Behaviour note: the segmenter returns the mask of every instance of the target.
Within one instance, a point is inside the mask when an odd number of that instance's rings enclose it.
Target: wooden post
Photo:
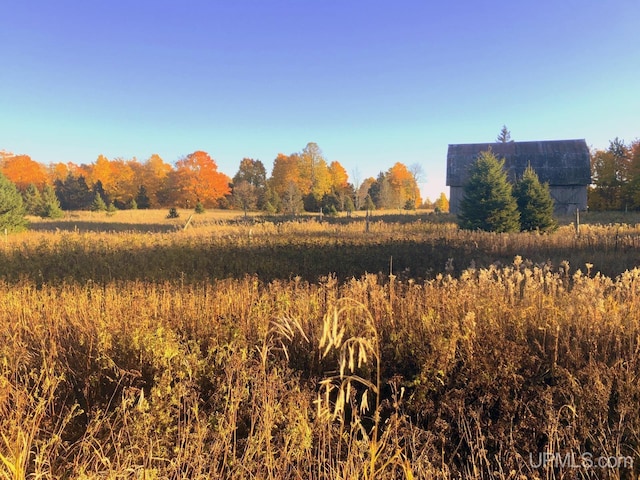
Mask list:
[[[193,214],[191,214],[188,219],[183,229],[183,231],[186,231],[189,226],[193,216]]]
[[[369,232],[369,209],[367,208],[365,224],[365,231],[368,232]]]
[[[580,233],[580,220],[579,207],[577,207],[576,210],[576,221],[575,225],[576,231],[576,235],[579,235]]]

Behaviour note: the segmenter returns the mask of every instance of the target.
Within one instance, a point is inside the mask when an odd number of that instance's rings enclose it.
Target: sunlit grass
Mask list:
[[[0,252],[0,478],[382,478],[500,478],[567,478],[578,471],[536,468],[529,459],[571,452],[636,460],[631,467],[578,473],[591,478],[633,478],[640,473],[640,383],[640,271],[631,269],[639,261],[640,226],[632,223],[583,224],[578,236],[570,223],[551,235],[463,232],[446,216],[415,216],[411,223],[390,214],[367,221],[363,218],[330,220],[307,217],[276,221],[261,217],[249,222],[214,211],[195,216],[186,231],[187,211],[173,221],[161,210],[107,216],[85,212],[65,219],[58,226],[4,237]],[[170,225],[165,231],[139,226]]]

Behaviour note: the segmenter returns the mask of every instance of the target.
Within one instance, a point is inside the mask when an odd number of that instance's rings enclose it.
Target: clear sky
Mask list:
[[[308,142],[317,142],[328,161],[339,160],[352,177],[356,171],[361,180],[399,162],[422,165],[425,175],[422,191],[433,199],[445,188],[446,155],[448,143],[492,142],[506,123],[515,141],[584,138],[593,148],[605,148],[615,136],[628,142],[640,137],[640,0],[453,0],[449,1],[251,0],[132,0],[88,1],[0,0],[0,149],[27,154],[39,162],[91,163],[99,156],[145,159],[156,152],[168,163],[196,150],[206,150],[217,162],[220,170],[233,177],[243,156],[262,160],[269,172],[276,154],[300,152]]]

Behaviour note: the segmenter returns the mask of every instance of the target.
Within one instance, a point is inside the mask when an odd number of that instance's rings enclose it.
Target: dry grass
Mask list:
[[[350,223],[308,222],[272,223],[202,222],[189,229],[161,233],[97,231],[41,232],[6,237],[0,257],[0,478],[116,478],[411,479],[638,478],[640,466],[640,270],[625,270],[634,263],[640,228],[627,225],[585,225],[579,237],[567,225],[553,235],[460,233],[452,223],[374,221],[365,235],[361,219]],[[539,454],[561,461],[568,455],[624,459],[619,468],[575,468],[551,463],[537,468]],[[595,263],[608,261],[616,276],[602,275]],[[568,253],[584,262],[545,261]],[[428,274],[414,275],[415,265],[432,268]]]
[[[634,457],[635,467],[595,471],[599,478],[624,478],[637,473],[640,426],[638,375],[640,371],[640,271],[630,272],[617,280],[560,269],[556,272],[517,261],[510,267],[467,271],[458,279],[442,276],[427,283],[382,281],[374,275],[340,284],[331,277],[316,285],[296,280],[264,284],[254,278],[196,284],[135,282],[37,287],[30,282],[0,285],[1,377],[0,415],[2,478],[459,478],[562,478],[561,469],[534,469],[529,454],[567,452]]]

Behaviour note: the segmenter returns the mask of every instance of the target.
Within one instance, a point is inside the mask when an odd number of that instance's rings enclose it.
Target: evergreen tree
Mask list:
[[[107,211],[107,206],[100,193],[96,192],[94,199],[91,205],[91,210],[95,212],[100,211]]]
[[[28,186],[22,195],[23,197],[23,201],[26,213],[32,215],[39,215],[39,209],[41,206],[42,201],[41,194],[37,187],[33,183],[28,185]]]
[[[61,207],[60,202],[55,193],[55,190],[50,185],[46,185],[43,190],[40,204],[37,214],[43,218],[50,218],[54,219],[58,218],[62,218],[64,214]]]
[[[346,211],[348,216],[351,216],[352,212],[355,210],[355,206],[351,196],[346,196],[344,203],[344,211]]]
[[[93,197],[89,189],[83,176],[76,177],[70,172],[64,181],[56,180],[55,185],[56,194],[60,201],[61,206],[63,210],[80,210],[87,209],[91,204]]]
[[[148,195],[146,187],[144,185],[140,185],[138,189],[137,196],[136,194],[135,200],[138,209],[149,209],[151,205],[150,199]]]
[[[26,212],[24,206],[22,197],[15,185],[6,177],[0,172],[0,230],[3,234],[4,231],[11,232],[21,231],[26,228],[27,224],[25,217]]]
[[[554,203],[550,194],[549,185],[541,183],[536,173],[531,166],[528,166],[524,172],[523,177],[515,184],[514,193],[520,214],[521,229],[527,231],[539,230],[542,231],[549,231],[556,228],[557,224],[553,216],[554,208]]]
[[[516,201],[512,194],[512,188],[503,169],[504,161],[499,161],[491,151],[480,153],[477,159],[471,166],[469,179],[464,188],[464,198],[461,200],[459,218],[461,228],[473,230],[479,229],[487,231],[504,232],[511,232],[520,230],[520,215]]]
[[[496,140],[497,143],[509,143],[514,141],[511,138],[511,134],[506,125],[503,125],[503,126]]]

